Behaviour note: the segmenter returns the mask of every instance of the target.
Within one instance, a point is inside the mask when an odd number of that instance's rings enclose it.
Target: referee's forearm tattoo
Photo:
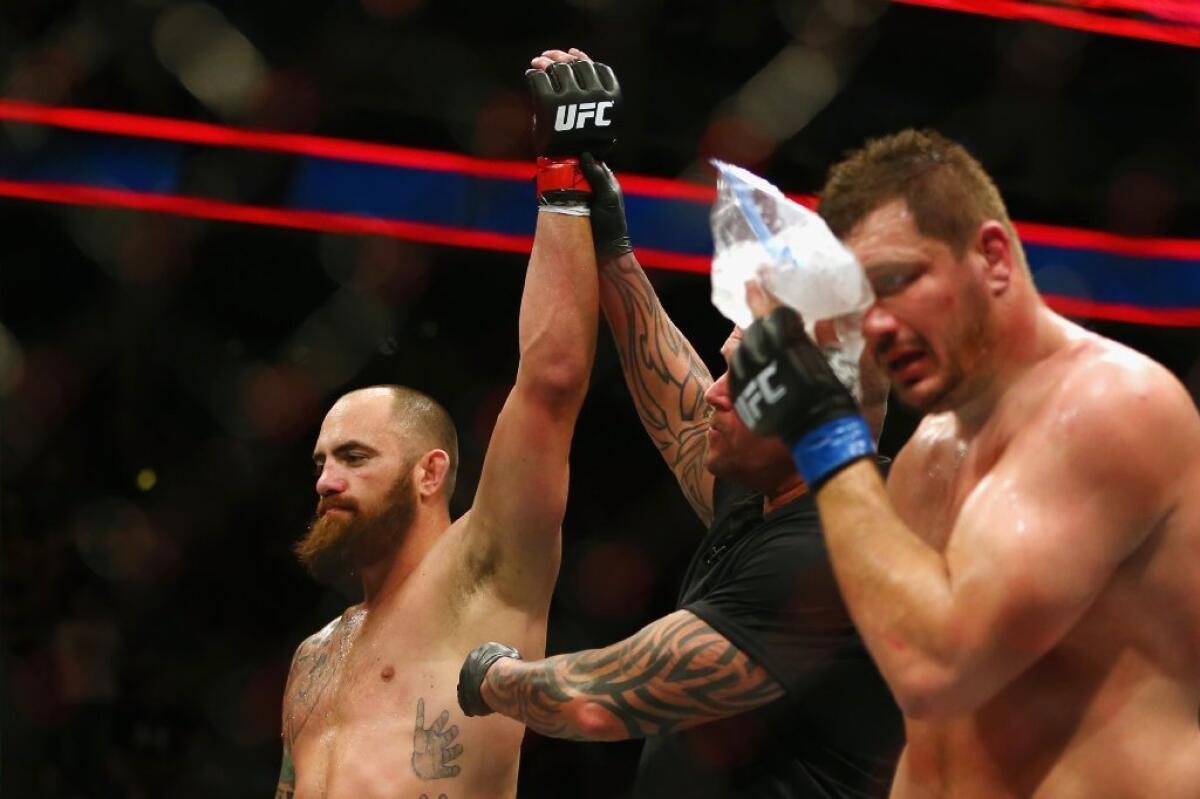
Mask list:
[[[703,395],[713,380],[702,360],[666,314],[644,272],[631,257],[607,262],[601,270],[603,295],[619,297],[619,308],[613,309],[611,299],[605,306],[616,347],[633,401],[643,425],[677,478],[688,501],[706,523],[712,519],[711,495],[706,486],[704,465],[705,439],[710,411]]]
[[[635,738],[653,736],[748,711],[781,697],[783,690],[762,668],[702,620],[687,611],[679,611],[647,626],[630,638],[606,648],[556,656],[533,662],[501,661],[488,672],[489,704],[496,710],[521,721],[535,731],[548,736],[581,740]]]

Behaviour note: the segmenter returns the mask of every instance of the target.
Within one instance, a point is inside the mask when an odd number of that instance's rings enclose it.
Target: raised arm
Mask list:
[[[1092,604],[1121,564],[1169,513],[1179,465],[1200,443],[1200,423],[1187,393],[1164,370],[1139,357],[1100,357],[1064,378],[1002,450],[996,462],[961,503],[942,551],[911,530],[897,513],[874,465],[862,459],[869,449],[865,423],[853,417],[852,405],[790,311],[778,311],[750,328],[731,368],[742,397],[749,382],[771,381],[771,396],[746,415],[759,433],[781,434],[791,444],[800,469],[815,487],[826,541],[837,580],[857,628],[902,708],[908,717],[953,717],[974,711],[1060,642]],[[892,497],[917,488],[905,482],[910,451],[904,451],[889,479]],[[919,468],[910,479],[926,479]]]
[[[597,284],[588,219],[541,212],[527,273],[519,321],[520,361],[515,384],[498,417],[484,461],[480,482],[468,522],[469,543],[508,600],[518,604],[547,599],[557,572],[560,525],[565,511],[568,483],[568,455],[574,427],[587,387],[598,323]]]
[[[753,710],[783,695],[783,689],[766,671],[700,618],[683,609],[654,622],[626,640],[604,648],[554,656],[542,660],[526,661],[505,657],[495,660],[487,671],[481,687],[482,699],[491,709],[523,723],[543,735],[580,740],[618,740],[659,735]]]
[[[1064,388],[1063,394],[1076,398],[1042,410],[1009,445],[989,473],[966,498],[952,528],[945,551],[938,551],[912,532],[897,515],[876,473],[865,463],[854,464],[833,477],[817,496],[834,569],[855,623],[907,716],[949,717],[975,710],[1061,641],[1092,604],[1119,567],[1163,518],[1171,472],[1184,458],[1182,440],[1200,443],[1195,420],[1185,417],[1183,390],[1161,385],[1151,388],[1136,377],[1102,368],[1088,379],[1124,387],[1104,394]]]
[[[619,91],[607,68],[589,63],[556,64],[546,71],[532,71],[529,76],[537,110],[537,130],[541,134],[539,166],[539,215],[521,303],[519,326],[520,361],[514,387],[498,417],[487,452],[477,493],[467,521],[467,543],[479,573],[491,575],[492,585],[504,601],[522,608],[546,605],[559,565],[559,531],[565,508],[568,483],[568,456],[572,434],[587,388],[598,325],[598,285],[593,244],[588,219],[586,185],[579,186],[577,160],[563,154],[612,144],[612,124],[616,117]],[[556,107],[581,101],[609,105],[609,114],[592,116],[590,123],[564,133],[553,130]]]
[[[702,361],[668,316],[632,250],[626,224],[623,198],[619,184],[609,168],[585,154],[580,165],[592,188],[591,220],[600,272],[600,303],[609,324],[630,393],[642,424],[678,481],[685,497],[706,525],[711,522],[713,478],[704,467],[709,411],[703,396],[714,380]],[[550,50],[532,62],[539,67],[590,60],[586,53],[574,48],[570,51]]]
[[[616,178],[605,165],[585,163],[585,171],[593,187],[592,222],[600,270],[600,302],[611,331],[629,391],[642,424],[676,478],[688,502],[706,525],[712,521],[713,477],[704,466],[710,410],[703,397],[714,379],[691,345],[669,317],[633,252],[627,234],[622,194]]]

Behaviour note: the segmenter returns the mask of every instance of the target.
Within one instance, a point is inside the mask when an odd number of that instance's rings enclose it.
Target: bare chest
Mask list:
[[[298,658],[286,701],[284,725],[296,770],[297,797],[353,796],[357,799],[406,795],[462,795],[461,791],[447,791],[439,784],[460,782],[464,751],[454,691],[458,662],[432,625],[420,620],[382,619],[373,626],[361,614],[348,613],[338,624]]]
[[[458,672],[465,654],[483,635],[476,624],[411,602],[384,612],[349,612],[298,654],[285,702],[284,733],[290,743],[296,775],[297,799],[316,797],[366,799],[427,796],[454,799],[508,794],[515,783],[522,726],[502,717],[467,719],[457,706],[456,692]]]

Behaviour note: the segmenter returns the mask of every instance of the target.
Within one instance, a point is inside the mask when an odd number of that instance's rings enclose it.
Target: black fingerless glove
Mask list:
[[[611,69],[605,65],[580,59],[569,63],[555,63],[545,70],[530,70],[526,74],[534,106],[534,134],[538,157],[537,192],[539,206],[568,213],[586,214],[591,189],[579,167],[579,155],[588,151],[602,158],[616,140],[621,104],[620,88]]]
[[[784,307],[777,309],[745,330],[741,344],[732,356],[730,367],[731,390],[735,397],[735,409],[742,421],[757,434],[782,437],[790,446],[798,469],[805,480],[814,489],[846,465],[874,453],[874,442],[869,428],[851,394],[836,376],[827,360],[805,331],[800,316],[792,309]]]
[[[489,715],[495,711],[482,699],[481,686],[487,671],[496,660],[503,657],[521,659],[520,653],[514,648],[494,642],[489,642],[478,647],[468,654],[460,670],[457,688],[457,695],[459,706],[468,717]]]

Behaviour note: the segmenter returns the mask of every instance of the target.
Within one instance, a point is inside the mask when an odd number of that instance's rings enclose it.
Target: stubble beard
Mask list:
[[[894,393],[906,407],[922,414],[950,411],[967,403],[985,390],[990,380],[991,368],[990,360],[994,352],[995,324],[988,298],[980,286],[970,286],[961,310],[962,315],[954,331],[947,339],[951,346],[942,366],[941,384],[932,395],[917,399],[902,387],[893,384]]]
[[[382,510],[367,516],[355,502],[347,512],[317,512],[304,536],[295,544],[294,551],[299,561],[316,581],[324,585],[341,585],[367,567],[391,555],[402,540],[416,513],[416,499],[412,492],[412,472],[406,468],[384,499]]]

